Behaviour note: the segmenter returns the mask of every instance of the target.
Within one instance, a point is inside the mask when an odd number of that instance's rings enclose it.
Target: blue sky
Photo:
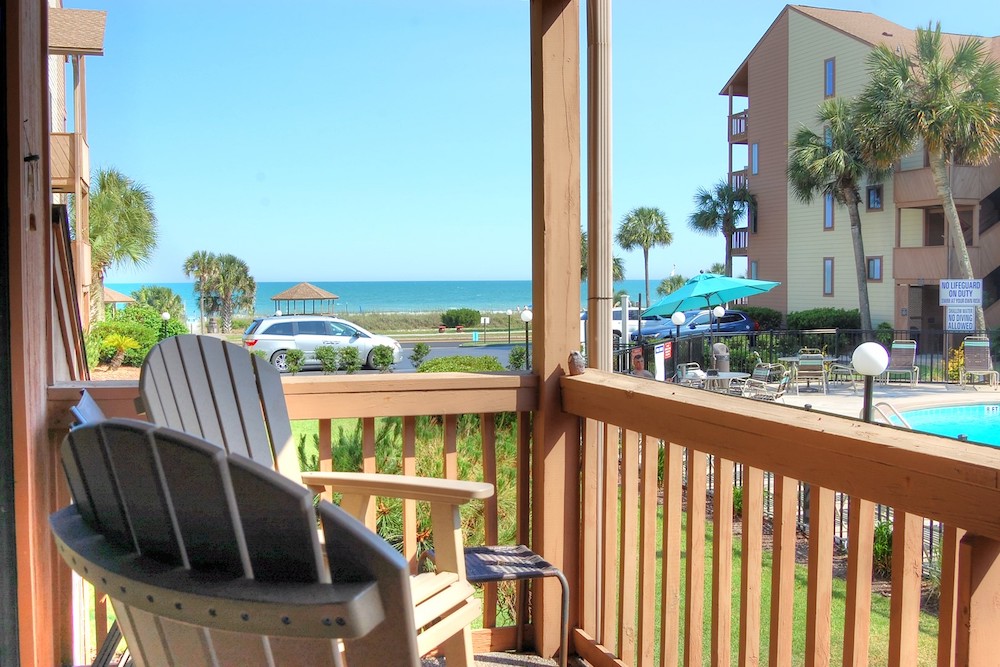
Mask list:
[[[107,10],[105,56],[87,59],[91,168],[114,167],[148,187],[154,198],[161,240],[150,263],[139,269],[113,268],[107,282],[183,281],[183,260],[198,249],[244,258],[257,281],[530,279],[530,209],[529,6],[526,0],[239,0],[65,0],[66,7]],[[617,0],[613,14],[613,213],[616,226],[628,211],[639,206],[658,206],[667,216],[675,242],[650,252],[651,278],[658,281],[674,269],[687,276],[723,259],[723,239],[690,232],[687,222],[695,191],[725,177],[727,99],[717,94],[786,4],[780,1],[756,0],[679,3],[671,0]],[[911,29],[939,19],[947,32],[1000,34],[992,2],[950,3],[904,0],[830,2],[835,8],[870,11]],[[625,259],[627,278],[642,279],[642,255],[615,250]]]

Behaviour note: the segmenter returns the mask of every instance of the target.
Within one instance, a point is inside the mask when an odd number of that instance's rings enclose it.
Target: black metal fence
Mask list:
[[[652,368],[656,345],[665,345],[664,358],[655,360],[665,366],[665,377],[672,378],[677,364],[694,362],[705,368],[715,367],[712,349],[712,342],[724,342],[729,349],[729,368],[734,371],[750,372],[758,360],[773,364],[784,356],[793,356],[803,347],[819,349],[826,356],[834,357],[846,363],[850,361],[853,351],[863,342],[874,340],[882,344],[888,350],[895,339],[915,339],[917,346],[916,363],[920,370],[920,382],[940,382],[957,381],[960,363],[956,357],[966,337],[975,335],[982,336],[988,332],[960,332],[941,330],[910,331],[881,329],[873,331],[850,329],[818,329],[814,330],[776,330],[755,332],[751,334],[732,334],[700,335],[616,347],[614,357],[614,371],[629,372],[631,368],[629,352],[637,347],[642,347],[648,368]],[[994,364],[1000,352],[1000,329],[989,332]]]

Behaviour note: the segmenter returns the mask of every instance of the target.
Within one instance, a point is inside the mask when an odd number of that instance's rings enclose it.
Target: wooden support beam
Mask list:
[[[967,666],[995,664],[997,656],[997,639],[1000,635],[1000,604],[997,599],[997,593],[1000,589],[1000,541],[970,534],[961,539],[959,548],[958,599],[959,616],[955,665]]]
[[[532,144],[532,186],[533,370],[539,379],[538,407],[533,420],[532,467],[532,548],[562,570],[570,582],[577,582],[579,526],[575,518],[579,513],[579,419],[562,411],[559,381],[565,375],[568,354],[579,347],[580,187],[580,12],[578,0],[531,0],[530,9]],[[555,580],[547,579],[535,588],[536,649],[544,656],[554,656],[559,645],[560,589]],[[571,604],[571,625],[576,625],[576,603]]]

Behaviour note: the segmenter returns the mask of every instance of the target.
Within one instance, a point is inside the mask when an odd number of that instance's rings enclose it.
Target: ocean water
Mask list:
[[[516,310],[532,304],[531,280],[515,281],[405,281],[329,282],[310,283],[339,296],[334,309],[338,315],[348,316],[353,313],[382,312],[443,312],[447,309],[469,307],[485,312],[504,312],[508,309]],[[108,287],[127,295],[145,285],[169,287],[184,300],[188,320],[199,317],[198,303],[193,291],[193,282],[173,283],[108,283]],[[259,282],[257,286],[255,314],[261,315],[274,314],[273,296],[299,283],[293,282]],[[627,280],[614,284],[615,291],[627,290],[633,300],[637,300],[640,293],[644,291],[644,280]],[[586,304],[586,282],[581,285],[580,305],[583,309]],[[659,282],[651,282],[651,287],[654,291]],[[283,313],[288,311],[283,302]]]

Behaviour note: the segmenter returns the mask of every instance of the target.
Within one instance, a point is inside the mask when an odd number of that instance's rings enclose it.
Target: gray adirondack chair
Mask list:
[[[339,508],[323,501],[314,509],[312,493],[272,470],[189,435],[138,421],[110,420],[73,429],[63,443],[60,455],[74,503],[49,517],[59,554],[75,571],[109,596],[133,657],[138,665],[236,665],[245,666],[342,665],[342,651],[351,666],[420,665],[406,562],[395,549]],[[317,513],[326,540],[322,551],[317,529]]]
[[[419,654],[423,655],[439,647],[451,667],[470,667],[474,664],[470,623],[481,614],[482,605],[467,577],[459,505],[493,495],[492,484],[397,475],[300,471],[297,452],[292,436],[280,375],[274,367],[238,346],[210,336],[184,335],[168,338],[154,346],[141,367],[140,384],[142,407],[150,421],[201,437],[233,454],[249,458],[318,493],[328,489],[343,494],[340,506],[361,521],[379,497],[406,498],[429,502],[436,557],[436,571],[416,574],[410,580]]]

